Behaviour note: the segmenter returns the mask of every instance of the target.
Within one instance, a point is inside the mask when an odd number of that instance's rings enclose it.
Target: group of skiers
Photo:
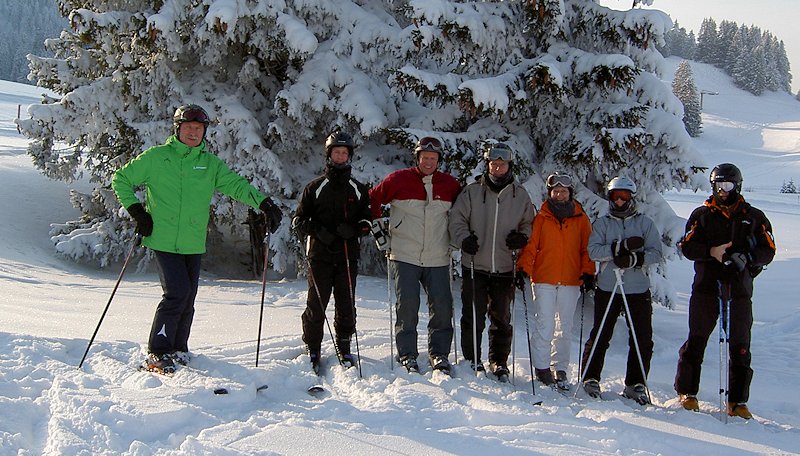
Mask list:
[[[637,210],[635,182],[620,175],[607,184],[608,213],[592,223],[575,196],[576,186],[570,174],[554,173],[546,179],[547,196],[538,212],[525,188],[514,177],[515,152],[506,143],[490,140],[483,147],[484,174],[463,188],[455,178],[437,169],[444,156],[442,142],[435,137],[422,137],[414,148],[415,166],[393,172],[371,189],[350,176],[355,145],[351,135],[338,130],[325,139],[325,172],[306,186],[290,224],[299,239],[306,240],[308,299],[301,318],[303,338],[313,370],[319,374],[326,308],[332,293],[334,297],[334,346],[339,362],[348,367],[357,364],[350,345],[356,330],[355,292],[361,237],[371,233],[387,256],[388,273],[394,285],[396,360],[410,372],[419,372],[417,334],[421,287],[426,292],[428,309],[427,350],[430,368],[451,374],[450,353],[454,335],[454,307],[450,284],[451,251],[461,249],[461,349],[473,371],[485,371],[480,344],[488,315],[488,370],[500,380],[507,380],[513,335],[512,318],[515,289],[533,289],[534,324],[530,336],[533,376],[544,384],[562,390],[570,390],[568,375],[573,318],[581,297],[594,290],[594,320],[580,360],[578,381],[588,395],[599,397],[601,373],[616,319],[624,313],[629,333],[629,350],[623,395],[645,405],[650,402],[646,381],[653,351],[652,305],[648,267],[663,262],[661,237],[653,220]],[[264,212],[267,228],[274,233],[282,217],[277,205],[206,150],[205,136],[210,117],[199,105],[186,105],[175,110],[174,131],[165,144],[148,149],[117,171],[111,186],[134,221],[143,244],[154,251],[163,291],[151,328],[145,368],[174,373],[175,362],[188,363],[188,342],[213,191],[218,191]],[[721,312],[729,316],[730,360],[728,414],[750,418],[746,404],[752,372],[750,351],[753,278],[776,254],[770,222],[762,212],[746,203],[741,195],[742,175],[733,164],[720,164],[710,173],[713,195],[690,215],[680,247],[684,255],[695,262],[695,276],[689,306],[689,337],[680,349],[675,387],[684,408],[697,411],[700,370],[707,341]],[[147,198],[143,206],[134,192],[137,186],[144,185]]]

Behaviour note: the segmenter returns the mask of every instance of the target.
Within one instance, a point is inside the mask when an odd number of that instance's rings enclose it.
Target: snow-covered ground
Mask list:
[[[704,454],[800,454],[800,400],[796,391],[800,364],[796,355],[800,343],[797,274],[800,251],[800,196],[777,193],[784,179],[800,179],[800,104],[787,94],[770,94],[756,98],[732,87],[724,76],[706,65],[693,65],[698,88],[721,93],[704,99],[704,134],[695,141],[711,165],[731,160],[743,169],[747,199],[772,218],[779,251],[773,264],[756,280],[752,353],[755,372],[750,404],[757,420],[722,423],[715,414],[718,397],[718,345],[711,336],[700,391],[702,414],[680,410],[672,386],[678,349],[687,334],[687,301],[692,275],[690,262],[675,260],[668,267],[681,302],[674,311],[658,307],[654,311],[655,350],[649,382],[655,404],[644,408],[617,397],[622,388],[627,340],[621,319],[607,357],[602,383],[607,400],[565,397],[536,384],[537,397],[532,397],[521,293],[516,300],[515,387],[474,375],[463,363],[457,366],[454,379],[431,374],[413,375],[389,367],[389,327],[386,278],[360,277],[357,288],[358,338],[363,364],[363,379],[356,369],[345,371],[330,362],[324,378],[329,393],[317,399],[304,391],[316,380],[308,371],[300,337],[300,317],[307,288],[304,280],[268,282],[259,367],[255,367],[261,283],[202,276],[191,346],[196,360],[169,380],[134,370],[141,360],[152,315],[161,294],[156,273],[130,271],[123,280],[82,370],[76,368],[118,277],[119,264],[102,271],[56,258],[48,236],[49,224],[74,219],[65,184],[46,180],[32,166],[13,122],[18,106],[35,102],[41,89],[0,81],[0,297],[0,455],[311,454],[583,454],[587,455]],[[666,195],[678,215],[685,216],[707,196],[683,192]],[[588,332],[591,305],[586,308],[584,338]],[[668,60],[669,79],[678,60]],[[214,395],[215,388],[227,388],[229,395]],[[328,338],[323,350],[331,357],[333,352]],[[257,394],[256,387],[264,383],[270,388]],[[423,311],[420,343],[425,338]],[[576,326],[573,361],[578,351]]]

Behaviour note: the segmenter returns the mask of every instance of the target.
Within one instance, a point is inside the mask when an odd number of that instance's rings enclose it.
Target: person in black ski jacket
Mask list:
[[[307,238],[308,280],[309,289],[306,308],[301,317],[304,341],[314,370],[318,372],[325,317],[325,311],[332,291],[335,304],[334,328],[336,333],[335,346],[340,362],[348,368],[356,364],[350,350],[350,340],[356,329],[356,314],[354,295],[360,250],[359,238],[370,232],[371,220],[369,189],[351,177],[351,162],[353,157],[354,143],[350,135],[343,132],[335,132],[328,137],[325,144],[326,164],[324,174],[311,181],[304,189],[292,223],[299,239]]]
[[[753,279],[774,257],[776,249],[770,222],[762,211],[748,204],[741,195],[742,177],[740,170],[733,164],[725,163],[714,167],[710,176],[713,194],[699,207],[694,210],[687,221],[685,234],[680,245],[684,256],[694,262],[695,275],[689,305],[689,336],[680,349],[674,387],[684,408],[688,410],[699,410],[696,395],[699,389],[701,366],[708,339],[719,317],[721,288],[730,286],[731,305],[730,310],[729,357],[730,355],[728,410],[729,416],[752,417],[746,405],[749,397],[749,387],[752,377],[750,345],[751,340]]]

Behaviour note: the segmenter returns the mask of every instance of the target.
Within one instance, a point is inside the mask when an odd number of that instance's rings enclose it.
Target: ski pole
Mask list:
[[[359,378],[363,378],[361,364],[360,352],[357,331],[355,324],[356,314],[355,297],[352,277],[351,266],[348,247],[346,239],[343,239],[345,257],[349,290],[349,294],[351,302],[354,321],[354,336],[356,344],[356,351],[359,374]]]
[[[586,372],[591,362],[597,346],[597,342],[605,326],[605,323],[610,310],[610,308],[617,290],[620,286],[620,276],[617,276],[617,280],[613,288],[598,329],[596,334],[588,357],[582,371],[580,372],[580,376],[578,386],[582,385],[585,379]],[[577,387],[573,397],[577,397],[578,393],[581,388]]]
[[[270,233],[267,231],[266,235],[263,241],[264,247],[264,258],[263,262],[261,296],[257,343],[255,367],[258,367],[262,334],[263,316],[264,311],[265,295],[269,249],[270,247],[269,241],[270,237]]]
[[[531,377],[531,384],[532,394],[536,396],[535,390],[534,379],[534,370],[532,358],[532,349],[530,341],[530,335],[527,302],[525,291],[524,287],[522,291],[524,314],[525,318],[526,332],[527,343],[529,355],[529,365]],[[537,405],[541,404],[541,401],[533,403]]]
[[[639,365],[642,375],[648,402],[652,403],[650,392],[647,382],[647,373],[644,367],[642,355],[636,334],[632,317],[630,314],[630,309],[627,301],[627,297],[624,290],[624,283],[622,279],[622,273],[621,269],[615,269],[615,273],[619,286],[620,291],[623,301],[625,312],[633,340]]]
[[[583,369],[582,362],[582,349],[581,351],[583,341],[584,315],[587,291],[582,292],[582,297],[580,317],[580,325],[579,336],[578,351],[579,351],[577,359],[578,359],[578,374],[580,375]],[[576,385],[576,390],[580,385],[580,383]]]
[[[478,364],[479,360],[478,355],[477,327],[476,306],[476,290],[474,268],[474,256],[470,263],[470,276],[471,280],[472,302],[471,310],[472,314],[473,358],[473,367],[475,371],[475,375],[478,376]]]
[[[515,336],[514,325],[515,319],[514,312],[516,295],[515,278],[515,274],[517,262],[518,252],[517,250],[511,250],[512,258],[512,263],[513,265],[511,281],[512,299],[510,305],[511,345],[511,356],[512,360],[511,367],[511,382],[515,387]]]
[[[728,346],[729,304],[725,295],[726,287],[721,280],[718,280],[719,300],[719,346],[720,350],[719,355],[719,379],[720,383],[719,392],[719,402],[720,420],[727,423],[727,407],[726,400],[729,377],[729,350]]]
[[[79,370],[81,367],[85,360],[98,332],[115,294],[119,286],[124,274],[136,248],[141,243],[141,235],[136,234],[129,252],[124,262],[118,278],[102,314],[92,335],[78,366]]]
[[[456,328],[455,311],[455,300],[451,298],[451,324],[453,331],[453,340],[454,360],[454,364],[458,364],[458,354],[457,349],[458,341]],[[453,263],[452,258],[449,264],[449,284],[451,295],[452,296],[453,269]]]

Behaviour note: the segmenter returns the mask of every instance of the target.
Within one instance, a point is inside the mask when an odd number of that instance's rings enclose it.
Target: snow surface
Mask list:
[[[715,413],[718,396],[718,345],[710,338],[699,396],[702,413],[680,410],[672,386],[678,349],[687,335],[687,302],[692,276],[691,263],[682,259],[669,263],[669,276],[679,293],[677,309],[654,308],[655,349],[649,383],[655,405],[641,407],[621,398],[627,340],[621,318],[607,357],[602,384],[607,400],[573,399],[535,385],[537,397],[532,397],[521,293],[516,300],[515,386],[499,384],[488,377],[475,378],[463,361],[455,369],[455,379],[428,372],[416,376],[389,367],[390,344],[386,277],[358,277],[358,341],[362,356],[363,379],[356,369],[345,371],[329,361],[324,380],[329,394],[317,399],[304,392],[316,380],[307,370],[299,328],[306,295],[305,280],[267,282],[259,367],[255,367],[261,283],[224,279],[202,274],[191,345],[195,360],[169,380],[134,370],[142,358],[151,319],[161,293],[156,273],[126,273],[82,369],[76,369],[118,277],[120,264],[100,271],[56,257],[49,236],[49,224],[74,219],[78,212],[69,205],[66,184],[47,180],[34,170],[25,151],[27,140],[15,131],[16,105],[34,103],[42,89],[0,81],[0,214],[0,410],[0,455],[347,454],[473,455],[490,454],[573,454],[596,455],[702,454],[800,454],[800,401],[796,389],[800,364],[796,355],[800,340],[796,274],[800,257],[800,196],[777,193],[784,180],[800,178],[800,105],[787,94],[769,94],[756,98],[733,87],[724,75],[706,65],[692,64],[698,88],[721,92],[704,100],[704,135],[694,140],[710,165],[729,160],[743,168],[746,198],[766,212],[774,225],[778,249],[774,263],[756,280],[752,353],[755,373],[750,404],[756,420],[721,422]],[[683,218],[707,196],[684,192],[665,195],[673,209]],[[588,334],[592,306],[586,306],[584,337]],[[426,313],[422,311],[420,347],[424,346]],[[667,59],[670,79],[679,60]],[[332,357],[333,349],[326,334],[325,354]],[[457,310],[460,304],[457,281],[453,286]],[[228,395],[214,395],[213,389],[225,387]],[[266,391],[255,392],[262,383],[270,385]],[[578,316],[573,337],[578,343]]]

